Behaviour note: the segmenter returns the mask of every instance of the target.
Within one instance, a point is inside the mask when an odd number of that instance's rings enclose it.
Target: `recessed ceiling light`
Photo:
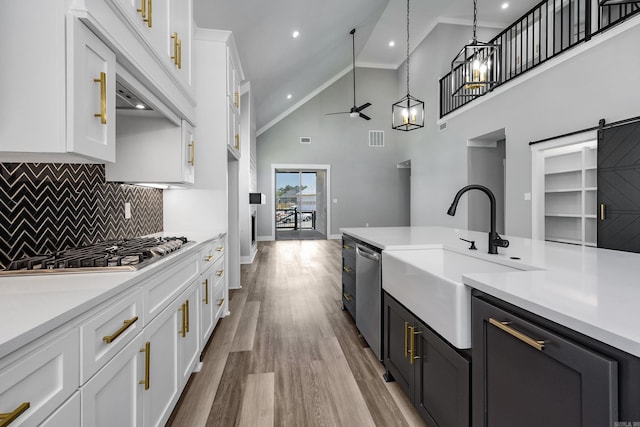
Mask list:
[[[388,47],[393,47],[395,46],[395,42],[394,41],[390,41],[388,45],[390,46]]]
[[[141,104],[136,104],[135,107],[137,109],[144,109],[146,108],[145,105]]]
[[[292,35],[293,38],[297,38],[300,34],[300,32],[296,30],[296,31],[293,32]]]
[[[290,95],[289,93],[287,96],[287,99],[291,99],[292,97],[291,93]]]
[[[506,2],[502,4],[501,7],[503,9],[507,9],[509,7],[509,3],[507,2]]]

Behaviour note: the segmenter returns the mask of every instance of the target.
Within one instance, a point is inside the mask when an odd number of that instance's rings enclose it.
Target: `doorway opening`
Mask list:
[[[294,240],[327,239],[327,170],[306,168],[274,168],[274,218],[275,240]]]

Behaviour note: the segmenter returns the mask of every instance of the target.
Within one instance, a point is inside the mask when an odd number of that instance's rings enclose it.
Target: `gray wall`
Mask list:
[[[391,132],[390,121],[390,107],[397,97],[395,71],[389,70],[357,68],[357,105],[367,102],[374,104],[364,111],[373,120],[367,121],[360,118],[350,118],[348,114],[327,116],[326,113],[350,110],[353,103],[352,88],[352,75],[348,73],[286,118],[257,138],[258,178],[258,190],[267,196],[267,204],[259,207],[258,234],[263,239],[271,236],[271,220],[270,213],[273,208],[273,190],[271,186],[271,164],[331,164],[331,177],[330,198],[339,200],[331,205],[331,228],[328,235],[338,235],[340,227],[371,226],[392,226],[407,225],[399,211],[401,180],[397,165],[396,132]],[[368,147],[368,130],[383,130],[385,134],[385,147]],[[300,144],[298,139],[302,136],[313,138],[311,144]]]
[[[468,183],[483,185],[490,189],[496,198],[496,229],[499,234],[504,233],[504,223],[505,201],[504,193],[505,183],[504,163],[505,157],[505,140],[494,141],[495,146],[487,147],[468,147]],[[490,200],[483,192],[473,190],[467,193],[468,229],[476,231],[490,231]]]

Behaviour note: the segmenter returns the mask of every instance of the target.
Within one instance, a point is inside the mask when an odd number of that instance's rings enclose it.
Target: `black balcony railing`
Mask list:
[[[292,209],[276,209],[276,230],[300,230],[305,229],[316,230],[316,211],[298,211],[296,207]]]
[[[491,72],[493,77],[497,82],[489,91],[509,81],[583,42],[587,41],[593,36],[640,13],[640,1],[633,3],[610,3],[606,0],[544,0],[495,37],[489,42],[499,45],[499,54]],[[459,74],[463,71],[457,68],[440,79],[440,114],[441,118],[488,92],[478,91],[474,93],[468,91],[454,96],[454,82],[460,79]]]

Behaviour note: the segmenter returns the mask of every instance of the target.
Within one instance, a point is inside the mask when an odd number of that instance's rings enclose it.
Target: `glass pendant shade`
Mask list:
[[[452,83],[452,96],[476,96],[481,95],[490,90],[499,82],[498,70],[499,46],[494,44],[486,43],[478,41],[473,41],[469,44],[464,46],[451,63]]]
[[[424,127],[424,102],[408,94],[405,97],[392,105],[392,128],[397,130],[408,131]]]

